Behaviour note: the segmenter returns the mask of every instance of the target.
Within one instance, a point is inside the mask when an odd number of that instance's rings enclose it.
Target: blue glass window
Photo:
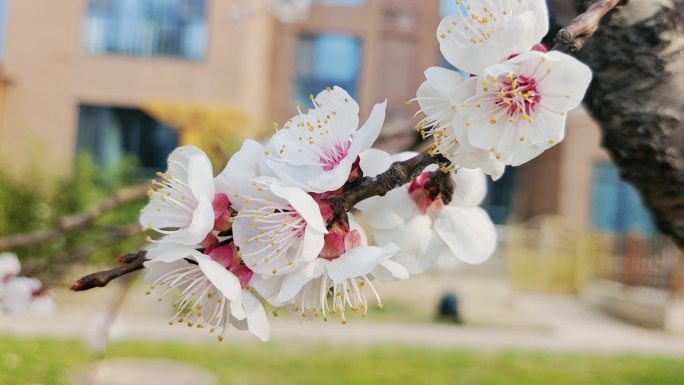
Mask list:
[[[618,169],[612,164],[607,162],[597,163],[594,179],[592,197],[592,207],[591,216],[594,227],[601,230],[619,233],[633,232],[648,235],[654,235],[656,230],[649,212],[644,205],[638,191],[620,177]]]
[[[345,89],[352,97],[356,98],[361,65],[362,47],[361,41],[356,37],[344,35],[323,34],[321,35],[304,35],[299,37],[297,52],[297,72],[295,92],[295,98],[303,105],[309,105],[309,95],[316,95],[327,87],[339,86]]]
[[[457,7],[455,0],[441,0],[440,3],[440,15],[443,17],[450,14],[456,13]]]
[[[500,179],[495,182],[487,176],[488,192],[482,206],[488,213],[495,224],[506,224],[511,214],[512,200],[516,185],[516,168],[509,167]]]
[[[9,0],[0,0],[0,62],[4,61],[5,55],[6,42],[7,24],[7,11],[8,7],[7,2]]]
[[[177,131],[160,123],[140,110],[123,108],[114,108],[102,106],[82,105],[79,109],[79,114],[77,144],[77,151],[91,153],[98,165],[106,167],[115,166],[126,156],[135,156],[143,169],[153,172],[166,168],[166,158],[178,144],[178,135]]]
[[[85,44],[87,52],[93,54],[123,54],[141,56],[166,56],[181,57],[195,60],[200,59],[205,55],[207,36],[206,9],[206,0],[89,0],[85,29]]]

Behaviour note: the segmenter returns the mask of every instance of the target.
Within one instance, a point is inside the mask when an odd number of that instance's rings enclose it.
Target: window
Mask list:
[[[151,172],[166,168],[166,157],[171,153],[178,143],[177,131],[156,121],[146,114],[136,109],[114,108],[99,106],[82,105],[79,109],[77,152],[85,151],[92,154],[97,164],[104,167],[115,166],[126,156],[133,156],[137,157],[142,168]]]
[[[649,235],[655,234],[655,227],[648,211],[645,207],[638,192],[633,186],[622,180],[617,169],[613,164],[607,162],[597,163],[594,179],[592,197],[592,209],[591,213],[592,223],[597,229],[619,233],[633,232]]]
[[[459,9],[463,14],[467,14],[466,4],[457,5],[455,0],[440,0],[440,14],[443,18],[448,15],[458,13]]]
[[[361,64],[362,46],[359,38],[343,35],[325,34],[323,35],[304,35],[299,37],[297,53],[297,72],[295,92],[295,98],[303,105],[309,105],[309,95],[316,95],[327,87],[338,86],[343,87],[352,97],[357,98],[357,87]]]
[[[456,13],[457,7],[455,0],[441,0],[440,3],[440,13],[442,17],[446,16],[450,14]]]
[[[200,59],[205,55],[207,35],[206,14],[206,0],[89,0],[88,11],[85,26],[85,44],[87,52],[93,54],[123,54],[141,56],[166,56],[181,57],[195,60]]]
[[[5,55],[6,42],[7,24],[7,12],[8,8],[7,1],[9,0],[0,0],[0,62],[4,61]]]
[[[516,183],[516,168],[509,167],[500,179],[495,182],[487,176],[488,192],[482,206],[488,213],[495,224],[506,224],[510,216],[511,212],[512,201]]]

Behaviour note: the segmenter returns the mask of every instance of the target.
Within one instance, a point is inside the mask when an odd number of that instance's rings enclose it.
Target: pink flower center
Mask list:
[[[528,119],[533,113],[535,106],[541,102],[541,96],[537,89],[537,83],[535,79],[530,77],[524,76],[502,75],[499,79],[504,78],[498,81],[499,90],[498,96],[495,100],[495,105],[501,109],[505,109],[508,115],[513,118],[518,118],[522,113],[523,119]]]
[[[323,166],[324,171],[328,171],[332,170],[348,155],[348,151],[352,142],[348,142],[343,144],[335,144],[332,149],[324,154],[320,159]]]

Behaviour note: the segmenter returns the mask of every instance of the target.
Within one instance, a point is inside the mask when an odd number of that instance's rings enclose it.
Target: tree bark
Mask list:
[[[584,103],[602,128],[604,146],[620,169],[623,177],[638,188],[660,231],[672,237],[680,247],[684,248],[684,37],[684,19],[681,6],[675,0],[631,0],[626,6],[616,9],[602,21],[601,26],[578,54],[579,58],[591,66],[594,71],[594,78]],[[586,1],[576,0],[578,11],[586,9]]]

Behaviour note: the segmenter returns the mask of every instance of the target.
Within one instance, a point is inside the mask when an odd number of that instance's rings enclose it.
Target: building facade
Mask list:
[[[36,160],[62,172],[70,169],[77,151],[90,151],[100,165],[113,165],[126,154],[136,155],[143,166],[153,169],[163,167],[166,154],[179,143],[177,131],[146,114],[141,106],[150,101],[220,105],[240,108],[251,118],[254,127],[284,121],[295,113],[297,101],[306,109],[311,95],[330,85],[341,85],[360,102],[363,120],[375,103],[388,99],[387,132],[412,132],[414,107],[405,105],[423,80],[423,71],[430,66],[443,64],[434,32],[442,14],[455,8],[452,0],[317,0],[306,21],[283,25],[267,15],[259,15],[236,24],[228,16],[237,0],[0,0],[0,46],[2,83],[0,117],[0,156],[6,167],[19,169]],[[635,191],[622,182],[600,146],[600,131],[584,111],[578,111],[570,115],[566,141],[523,167],[509,170],[503,179],[492,185],[486,205],[496,222],[523,221],[542,215],[560,215],[579,228],[598,228],[616,231],[652,231],[652,227]]]
[[[266,17],[254,19],[243,25],[235,26],[226,21],[229,3],[221,0],[77,0],[62,1],[28,0],[4,0],[7,18],[4,36],[3,71],[9,80],[5,95],[0,133],[0,156],[19,167],[35,158],[45,160],[57,170],[68,170],[78,149],[91,150],[103,161],[125,151],[142,154],[150,144],[158,140],[165,142],[158,151],[175,144],[172,135],[139,112],[139,105],[149,101],[159,101],[222,104],[239,107],[251,116],[268,116],[270,53],[273,21]]]

